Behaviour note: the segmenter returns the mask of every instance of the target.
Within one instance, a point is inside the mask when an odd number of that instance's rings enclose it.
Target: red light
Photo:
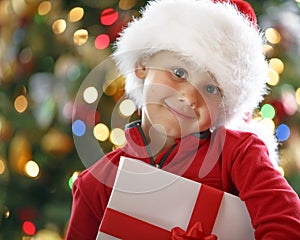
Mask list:
[[[101,24],[106,25],[111,25],[117,21],[118,17],[118,12],[116,11],[112,8],[108,8],[108,9],[103,10],[101,14],[100,19]]]
[[[104,34],[101,34],[97,36],[95,40],[95,47],[98,49],[103,49],[107,48],[110,43],[110,37],[108,35]]]
[[[34,235],[36,233],[36,229],[34,224],[33,223],[29,221],[25,221],[23,224],[23,232],[28,235]]]

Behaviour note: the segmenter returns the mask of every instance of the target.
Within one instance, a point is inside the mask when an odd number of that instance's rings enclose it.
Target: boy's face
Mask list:
[[[165,133],[170,137],[176,138],[185,136],[195,132],[199,132],[204,131],[212,127],[214,123],[222,112],[221,104],[222,102],[222,93],[212,75],[191,63],[185,61],[173,52],[165,51],[161,51],[152,56],[145,65],[136,70],[136,74],[139,78],[144,79],[143,98],[144,96],[143,114],[143,118],[147,118],[149,125],[158,125],[163,128]]]

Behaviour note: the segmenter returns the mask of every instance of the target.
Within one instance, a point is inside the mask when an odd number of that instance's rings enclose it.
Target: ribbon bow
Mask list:
[[[201,222],[197,221],[192,227],[186,231],[185,231],[178,227],[173,228],[171,232],[171,240],[217,240],[217,236],[213,234],[212,234],[205,236]]]

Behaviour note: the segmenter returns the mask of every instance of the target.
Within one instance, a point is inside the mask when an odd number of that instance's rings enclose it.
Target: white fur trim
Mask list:
[[[209,0],[160,0],[150,2],[142,12],[143,18],[133,20],[122,33],[116,44],[116,50],[113,56],[121,73],[126,75],[126,82],[125,89],[127,93],[136,103],[138,107],[142,107],[142,81],[135,76],[134,71],[137,61],[160,50],[168,50],[176,52],[190,59],[198,64],[203,68],[214,74],[223,91],[226,117],[227,121],[236,117],[240,118],[243,114],[256,108],[266,92],[266,85],[268,69],[268,65],[262,52],[263,40],[261,35],[251,24],[235,7],[227,3],[214,3]]]

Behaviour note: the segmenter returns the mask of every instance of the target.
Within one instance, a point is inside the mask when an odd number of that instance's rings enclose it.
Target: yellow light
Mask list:
[[[93,132],[95,138],[100,141],[106,141],[108,139],[109,135],[109,129],[105,124],[101,123],[98,124],[94,127]]]
[[[10,211],[7,209],[4,213],[4,218],[7,218],[5,219],[9,218],[10,214]]]
[[[83,18],[84,14],[84,9],[80,7],[76,7],[72,9],[69,13],[68,17],[69,21],[74,22],[80,21]]]
[[[110,140],[114,145],[121,146],[125,145],[126,141],[125,134],[123,130],[119,128],[116,128],[112,130],[110,136]]]
[[[275,70],[271,69],[269,69],[269,71],[268,75],[269,79],[267,83],[272,86],[273,86],[277,85],[280,79],[279,75]]]
[[[119,107],[119,111],[122,116],[127,117],[131,116],[136,110],[136,106],[134,102],[130,99],[124,99],[126,100],[122,101]]]
[[[96,101],[98,97],[98,92],[96,88],[94,87],[89,87],[85,89],[83,95],[84,100],[88,103],[90,104]]]
[[[274,47],[273,47],[270,45],[264,45],[263,48],[263,53],[267,58],[271,58],[274,54],[275,50],[274,52]]]
[[[273,120],[269,118],[265,118],[261,120],[261,123],[266,127],[264,128],[269,129],[270,132],[274,132],[275,128],[275,124]]]
[[[34,178],[38,176],[40,171],[39,167],[37,163],[31,160],[32,161],[28,161],[25,166],[25,171],[28,176],[32,178]]]
[[[103,87],[103,91],[107,96],[111,96],[115,94],[116,93],[118,88],[117,85],[116,81],[108,81],[108,80],[104,82]]]
[[[17,97],[14,102],[14,106],[17,112],[18,111],[19,113],[23,113],[26,110],[28,106],[28,102],[25,96],[23,95],[21,95]]]
[[[271,60],[270,58],[269,64],[270,68],[271,68],[277,72],[279,74],[281,74],[283,72],[284,68],[284,63],[278,58],[272,58]]]
[[[38,11],[37,9],[39,15],[44,15],[48,14],[51,10],[52,6],[50,1],[44,1],[40,3],[38,7]]]
[[[55,34],[59,34],[63,33],[66,29],[66,21],[63,19],[59,19],[55,21],[54,21],[52,25],[52,29]]]
[[[137,4],[137,0],[120,0],[119,4],[119,8],[123,10],[128,10],[135,6]]]
[[[5,165],[4,161],[0,159],[0,174],[1,176],[4,172],[6,167],[5,166]]]
[[[73,40],[76,45],[82,45],[87,42],[88,38],[88,31],[84,29],[80,29],[76,31],[73,36]]]
[[[273,44],[278,44],[281,40],[281,36],[280,34],[276,29],[272,28],[269,28],[267,29],[265,34],[268,41]]]
[[[295,95],[297,104],[300,105],[300,89],[299,87],[296,91]]]
[[[285,173],[284,169],[280,166],[278,166],[278,170],[281,174],[283,177],[285,174]]]

